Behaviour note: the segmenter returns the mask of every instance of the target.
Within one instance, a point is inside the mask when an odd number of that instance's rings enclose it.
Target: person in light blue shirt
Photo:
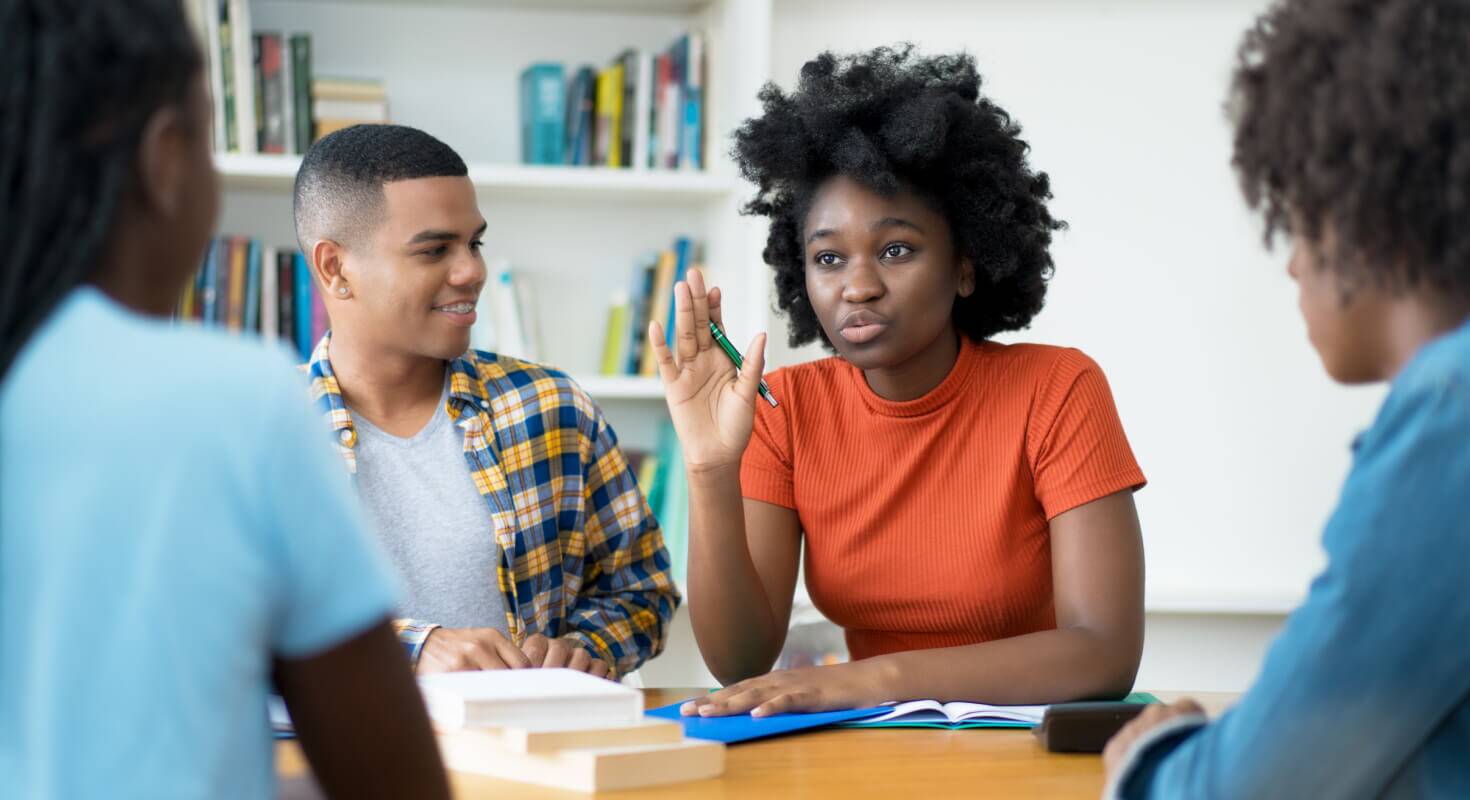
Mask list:
[[[1392,382],[1378,417],[1353,445],[1353,464],[1323,538],[1328,563],[1269,651],[1259,678],[1233,709],[1209,723],[1193,702],[1149,709],[1115,737],[1105,753],[1109,797],[1251,798],[1470,797],[1470,320],[1470,3],[1465,0],[1287,0],[1267,12],[1245,39],[1234,84],[1235,158],[1248,201],[1264,210],[1270,233],[1287,231],[1293,240],[1289,272],[1296,281],[1309,336],[1330,376],[1343,383]]]
[[[201,59],[176,0],[0,0],[0,617],[0,795],[11,798],[269,798],[276,793],[267,697],[273,682],[284,698],[320,787],[335,797],[448,797],[447,784],[409,665],[388,624],[397,588],[384,558],[372,548],[347,483],[300,400],[301,385],[284,354],[167,320],[204,247],[219,204]]]

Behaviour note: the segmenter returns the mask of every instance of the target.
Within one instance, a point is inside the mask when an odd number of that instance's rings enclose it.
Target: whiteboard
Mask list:
[[[1229,164],[1232,134],[1222,107],[1239,38],[1266,3],[1255,0],[1116,2],[1045,0],[1001,2],[778,0],[774,12],[772,76],[791,87],[802,63],[821,49],[848,51],[909,39],[926,52],[970,51],[979,61],[986,93],[1021,122],[1035,165],[1052,176],[1054,213],[1071,225],[1055,239],[1056,269],[1046,307],[1030,329],[1002,339],[1078,346],[1097,361],[1108,377],[1135,453],[1150,482],[1137,498],[1146,543],[1148,607],[1153,611],[1279,612],[1295,604],[1322,563],[1319,535],[1347,470],[1351,439],[1371,422],[1383,388],[1343,388],[1328,380],[1306,338],[1282,246],[1265,251],[1259,222],[1244,206]],[[819,358],[820,349],[785,350],[782,322],[773,320],[773,364]]]

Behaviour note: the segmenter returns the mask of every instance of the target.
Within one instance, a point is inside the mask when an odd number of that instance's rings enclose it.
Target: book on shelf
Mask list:
[[[596,87],[595,151],[594,164],[616,168],[622,165],[621,146],[621,134],[624,74],[622,62],[616,62],[598,72]]]
[[[241,334],[254,334],[269,342],[281,341],[303,362],[327,328],[325,309],[302,254],[293,247],[277,247],[245,236],[220,236],[210,242],[193,281],[186,286],[177,308],[177,318]]]
[[[554,63],[537,63],[525,68],[520,77],[520,104],[522,131],[522,162],[528,164],[562,164],[568,99],[564,66]]]
[[[538,317],[529,278],[524,272],[513,268],[506,259],[493,259],[487,265],[487,281],[477,306],[477,319],[471,330],[470,347],[479,350],[503,354],[527,361],[540,361],[541,351]]]
[[[311,104],[314,116],[314,138],[320,138],[338,130],[358,124],[389,122],[386,88],[379,80],[335,78],[314,78],[311,82]]]
[[[531,153],[558,140],[524,132],[522,162],[622,168],[699,170],[704,168],[706,72],[703,35],[690,31],[659,53],[630,48],[622,50],[600,69],[587,65],[561,72],[563,89],[559,158],[551,161],[531,160]],[[559,66],[540,61],[528,67],[522,78],[521,107],[523,132],[541,131],[542,108],[528,101],[527,73]]]
[[[689,268],[697,265],[699,250],[693,240],[687,237],[678,237],[669,249],[644,255],[635,261],[628,279],[627,289],[615,291],[609,311],[601,364],[601,374],[653,377],[657,374],[655,357],[645,338],[649,320],[657,320],[664,329],[668,342],[672,345],[674,314],[673,289],[675,283],[684,279]]]
[[[672,577],[676,583],[683,583],[687,576],[688,540],[688,487],[681,447],[671,422],[665,420],[660,424],[655,449],[648,451],[630,447],[624,449],[625,458],[638,486],[662,532],[665,546],[670,556]]]
[[[566,103],[565,129],[563,163],[576,166],[588,166],[593,164],[595,125],[596,72],[589,66],[583,66],[577,70],[569,85]]]
[[[285,72],[285,37],[279,33],[261,33],[254,36],[255,49],[258,55],[258,80],[257,109],[259,116],[257,148],[260,153],[281,154],[295,151],[287,145],[290,127],[286,116],[290,105],[286,100],[287,86]]]
[[[199,42],[204,60],[213,114],[213,147],[217,152],[287,154],[302,154],[313,140],[311,41],[309,33],[253,31],[249,0],[184,0],[185,8]]]

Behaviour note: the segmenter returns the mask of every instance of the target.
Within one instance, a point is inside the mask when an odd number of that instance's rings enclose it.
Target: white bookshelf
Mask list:
[[[705,272],[727,295],[725,316],[733,338],[741,343],[768,325],[769,272],[761,260],[765,226],[737,212],[754,190],[739,178],[728,156],[731,132],[742,120],[760,111],[756,93],[769,74],[772,0],[251,0],[252,28],[257,31],[308,32],[312,37],[314,75],[381,80],[385,85],[391,121],[424,129],[454,147],[467,161],[487,227],[486,258],[504,258],[530,280],[543,361],[571,373],[604,408],[626,445],[651,449],[665,411],[658,379],[597,375],[610,295],[628,284],[635,263],[684,234],[702,245]],[[603,66],[627,46],[661,51],[690,29],[703,33],[707,60],[705,96],[706,169],[699,172],[519,165],[519,71],[536,60]],[[224,190],[219,231],[257,237],[270,245],[293,243],[290,196],[300,156],[219,153],[215,160]],[[405,29],[433,35],[404,37]]]
[[[579,198],[621,201],[701,203],[722,201],[738,189],[737,182],[729,176],[689,171],[630,170],[600,167],[578,168],[509,164],[475,163],[469,165],[469,176],[481,195],[507,198],[570,199]],[[301,162],[300,156],[216,153],[215,162],[226,190],[290,191]]]
[[[605,401],[656,401],[661,404],[664,399],[664,390],[659,378],[637,377],[633,376],[573,375],[574,380],[592,397]]]

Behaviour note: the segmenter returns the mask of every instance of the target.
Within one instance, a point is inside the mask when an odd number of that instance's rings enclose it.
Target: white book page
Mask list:
[[[946,717],[942,704],[933,700],[918,700],[898,704],[888,713],[871,719],[861,720],[866,723],[891,721],[900,718],[908,718],[912,715],[917,720],[926,720],[933,718],[936,722]]]
[[[943,710],[950,722],[955,723],[991,719],[1032,723],[1039,724],[1047,706],[1041,705],[1000,706],[956,701],[944,704]]]

